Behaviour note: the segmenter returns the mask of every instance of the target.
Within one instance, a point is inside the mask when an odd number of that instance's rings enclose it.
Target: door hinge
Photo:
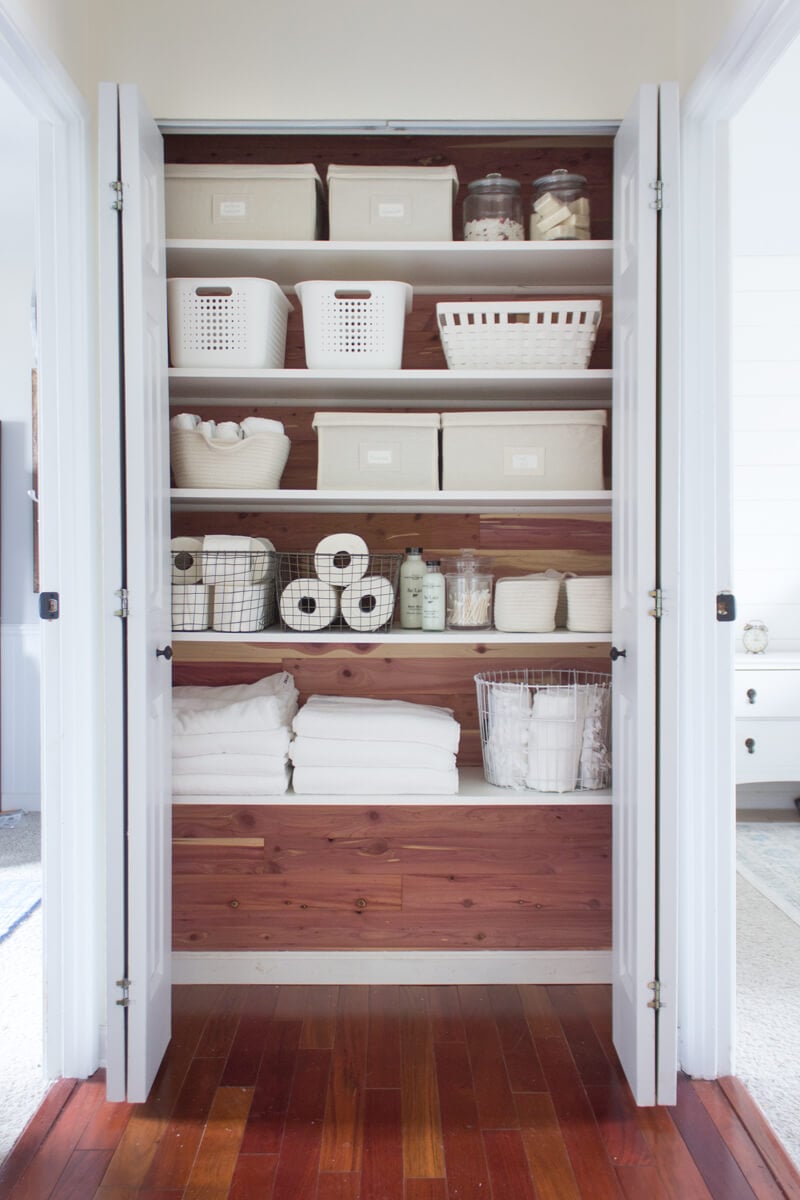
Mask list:
[[[656,619],[661,619],[663,616],[663,594],[662,589],[656,588],[647,594],[655,601],[653,608],[649,609],[649,615]]]
[[[131,980],[124,978],[116,981],[116,986],[122,990],[122,998],[116,1001],[117,1006],[128,1007],[130,1003],[130,992]]]
[[[661,1001],[661,985],[660,980],[652,980],[647,985],[648,989],[653,992],[653,998],[647,1003],[647,1007],[657,1011],[664,1006]]]
[[[649,206],[656,211],[661,211],[663,208],[663,181],[658,179],[650,183],[650,187],[654,193],[654,197]]]
[[[119,588],[114,594],[120,598],[120,607],[113,614],[122,619],[127,619],[129,616],[129,594],[127,588]]]
[[[111,205],[112,210],[119,212],[123,211],[123,185],[121,180],[113,180],[109,185],[115,194],[115,198]]]

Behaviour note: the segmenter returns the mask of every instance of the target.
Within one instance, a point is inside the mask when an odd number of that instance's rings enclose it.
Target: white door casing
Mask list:
[[[165,265],[162,138],[133,85],[105,85],[100,94],[107,170],[118,95],[119,165],[122,207],[119,231],[121,252],[114,257],[121,273],[122,390],[124,397],[121,409],[115,396],[107,392],[108,434],[103,443],[107,458],[115,455],[113,431],[116,420],[125,453],[106,463],[110,481],[120,480],[126,515],[121,533],[121,586],[128,589],[128,614],[124,621],[124,742],[119,748],[124,771],[124,821],[118,819],[123,799],[109,790],[111,808],[109,862],[111,917],[118,928],[110,929],[109,1014],[123,997],[116,980],[127,977],[130,992],[123,1022],[117,1019],[115,1039],[109,1034],[109,1095],[119,1096],[121,1068],[126,1074],[124,1093],[129,1101],[145,1101],[170,1037],[171,1007],[170,662],[156,652],[169,646],[171,623],[169,563],[169,483]],[[109,343],[104,385],[112,386],[114,348]],[[103,277],[111,284],[110,241],[104,248]],[[105,548],[114,571],[113,529],[110,523]],[[105,206],[114,174],[100,183]],[[108,769],[112,784],[123,773],[109,760]],[[104,342],[112,339],[114,322],[107,316]],[[125,839],[126,855],[113,840],[121,834]],[[125,936],[120,938],[119,917],[124,916]],[[112,863],[119,865],[116,880]]]
[[[649,612],[656,581],[656,379],[657,213],[652,205],[657,174],[658,88],[649,84],[641,89],[615,140],[614,253],[613,544],[614,646],[625,654],[614,663],[612,698],[614,785],[613,812],[613,1039],[638,1104],[655,1104],[655,1011],[647,1006],[654,993],[647,987],[655,978],[656,940],[656,719],[655,696],[656,663],[655,622]]]

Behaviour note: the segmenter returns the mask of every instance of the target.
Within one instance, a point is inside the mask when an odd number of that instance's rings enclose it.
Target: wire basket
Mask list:
[[[317,632],[328,629],[351,630],[357,632],[382,632],[392,628],[401,554],[325,554],[309,551],[279,553],[277,569],[277,591],[280,622],[283,628],[303,632]]]
[[[609,733],[611,684],[611,674],[556,670],[518,670],[481,673],[475,676],[485,778],[490,784],[520,790],[558,793],[606,788],[610,785],[611,769]]]
[[[218,632],[242,633],[260,631],[277,621],[277,610],[275,582],[277,564],[275,551],[266,549],[249,551],[201,551],[198,557],[199,580],[189,585],[173,582],[172,597],[173,631],[199,631],[210,628]],[[172,552],[173,581],[179,576],[187,556],[184,550]]]
[[[602,302],[598,300],[521,301],[496,301],[437,303],[436,309],[439,332],[448,368],[453,369],[583,369],[587,367],[595,341],[602,311]]]

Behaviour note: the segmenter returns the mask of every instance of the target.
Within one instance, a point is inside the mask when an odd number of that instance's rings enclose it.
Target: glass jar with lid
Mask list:
[[[531,240],[563,240],[590,239],[590,206],[586,177],[562,169],[557,169],[534,181],[529,231]]]
[[[519,182],[496,173],[491,173],[468,184],[467,196],[464,202],[464,240],[488,241],[524,240],[525,234],[521,186]]]

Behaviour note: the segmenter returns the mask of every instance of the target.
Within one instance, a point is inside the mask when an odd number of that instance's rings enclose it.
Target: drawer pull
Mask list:
[[[747,699],[750,704],[755,704],[757,696],[756,689],[750,687],[746,693]]]
[[[755,749],[756,743],[754,738],[750,737],[745,740],[745,744],[748,754],[755,754]]]

